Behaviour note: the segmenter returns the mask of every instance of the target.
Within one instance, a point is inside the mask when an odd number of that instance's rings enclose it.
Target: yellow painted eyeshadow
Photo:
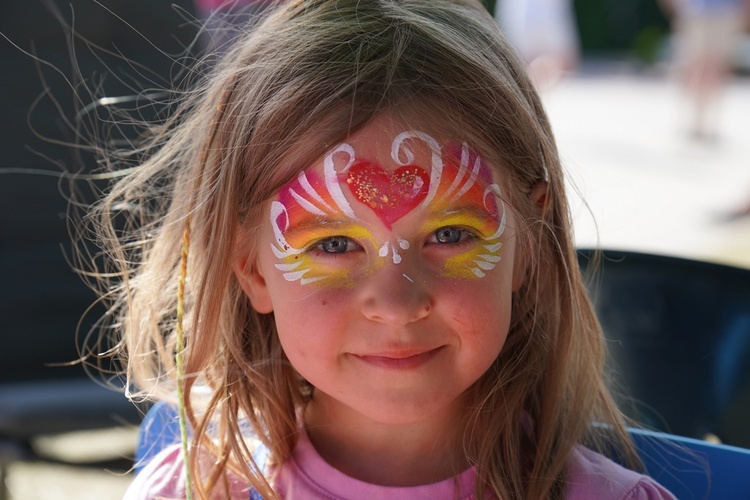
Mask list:
[[[436,218],[431,220],[422,227],[423,234],[430,234],[443,227],[456,227],[475,232],[478,238],[477,244],[463,252],[447,259],[441,266],[442,271],[445,276],[455,278],[480,278],[485,276],[487,271],[493,269],[500,260],[500,249],[502,245],[500,237],[504,229],[503,221],[499,222],[489,215],[482,217],[472,209],[467,210],[460,210],[456,213]]]
[[[370,232],[359,226],[352,224],[342,225],[334,223],[335,227],[317,227],[292,229],[285,234],[288,244],[297,251],[284,256],[280,256],[280,263],[275,267],[284,273],[284,278],[290,281],[300,281],[302,285],[318,282],[323,286],[340,287],[346,287],[353,286],[354,280],[351,267],[342,265],[335,260],[335,256],[331,255],[330,260],[314,256],[311,252],[318,243],[328,238],[339,236],[349,238],[360,244],[373,244],[374,239]]]

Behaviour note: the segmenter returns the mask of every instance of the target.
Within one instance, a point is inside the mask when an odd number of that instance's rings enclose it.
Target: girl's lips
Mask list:
[[[365,355],[355,355],[356,358],[368,364],[384,368],[405,370],[417,368],[428,362],[440,352],[443,348],[441,347],[426,351],[411,353],[407,352],[399,353],[389,353]]]

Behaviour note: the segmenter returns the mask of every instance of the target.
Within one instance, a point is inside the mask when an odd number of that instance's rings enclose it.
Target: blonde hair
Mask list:
[[[506,344],[492,367],[473,385],[464,444],[467,456],[478,467],[476,494],[480,499],[488,489],[500,498],[563,498],[566,462],[576,443],[595,445],[603,433],[624,456],[635,456],[603,378],[604,340],[579,274],[560,162],[548,118],[517,57],[491,17],[476,0],[303,0],[287,3],[237,43],[157,134],[146,150],[155,152],[122,176],[92,214],[116,272],[108,289],[119,337],[117,352],[126,358],[127,381],[145,398],[165,398],[179,384],[184,384],[188,414],[195,429],[193,446],[215,456],[207,470],[194,452],[191,464],[201,498],[225,490],[228,473],[240,475],[265,497],[275,496],[242,435],[245,424],[269,450],[271,463],[281,464],[291,456],[297,441],[297,415],[312,390],[291,367],[278,342],[273,315],[255,313],[238,284],[231,267],[238,248],[252,248],[254,240],[238,241],[240,233],[252,235],[265,201],[306,166],[386,110],[417,122],[428,119],[437,134],[468,141],[509,183],[508,201],[523,222],[520,247],[528,262],[525,283],[514,295],[510,330]],[[186,340],[184,380],[174,380],[176,317],[181,245],[186,226],[191,233],[184,308]],[[199,413],[189,391],[195,382],[211,387],[212,396]],[[541,209],[530,200],[532,186],[547,185]]]

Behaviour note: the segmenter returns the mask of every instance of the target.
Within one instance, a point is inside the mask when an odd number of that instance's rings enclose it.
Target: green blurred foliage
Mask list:
[[[655,59],[662,41],[669,31],[669,23],[656,0],[573,0],[580,36],[582,50],[584,55],[613,54],[630,54],[646,62],[651,62]]]
[[[647,63],[653,62],[657,57],[661,46],[669,31],[669,23],[656,0],[573,0],[573,7],[577,22],[583,55],[606,56],[627,54]],[[494,13],[496,2],[505,0],[482,0],[490,13]]]

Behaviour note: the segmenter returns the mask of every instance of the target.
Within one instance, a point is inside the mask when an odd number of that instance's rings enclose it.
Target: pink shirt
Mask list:
[[[274,483],[274,487],[282,498],[311,500],[320,499],[371,499],[378,498],[399,500],[442,499],[472,499],[476,472],[472,467],[455,478],[431,484],[413,487],[387,487],[366,483],[345,475],[325,462],[312,445],[305,432],[301,432],[299,443],[291,459],[283,465]],[[619,466],[603,456],[583,447],[576,447],[569,458],[566,499],[573,500],[583,499],[602,500],[675,499],[672,495],[652,479]],[[151,500],[157,498],[184,498],[184,473],[180,446],[172,446],[157,455],[136,478],[125,494],[125,500]],[[237,478],[230,478],[230,493],[232,499],[250,499],[249,487]],[[455,494],[456,484],[460,494]]]

